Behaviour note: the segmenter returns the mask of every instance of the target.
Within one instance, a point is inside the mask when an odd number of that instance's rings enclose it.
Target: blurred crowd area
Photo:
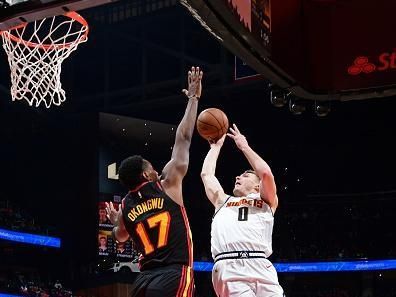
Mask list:
[[[329,260],[352,259],[379,259],[396,257],[396,243],[394,239],[395,233],[393,226],[393,210],[396,205],[396,200],[377,200],[373,199],[357,201],[337,200],[327,201],[314,201],[307,203],[288,205],[280,209],[276,219],[273,238],[274,244],[274,257],[277,261],[296,260],[313,260],[318,259]]]
[[[53,235],[55,232],[55,228],[48,226],[44,226],[38,222],[38,218],[28,210],[6,199],[0,201],[0,228],[6,229],[19,232],[24,232],[37,234],[48,235]]]
[[[42,274],[33,271],[21,273],[22,272],[13,272],[9,271],[7,272],[0,272],[0,292],[5,293],[27,297],[72,297],[73,295],[71,290],[64,287],[62,281],[58,280],[51,280],[47,278],[43,278]]]
[[[357,259],[376,259],[391,258],[396,256],[395,241],[393,240],[395,233],[392,226],[392,207],[390,203],[382,205],[370,203],[338,203],[291,206],[287,211],[281,211],[274,232],[274,257],[277,261],[296,260],[313,260],[317,259],[330,260]]]

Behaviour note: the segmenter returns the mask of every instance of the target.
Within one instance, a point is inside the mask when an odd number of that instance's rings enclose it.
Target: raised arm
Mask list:
[[[260,197],[273,209],[274,213],[278,205],[278,200],[276,186],[273,174],[269,166],[249,145],[244,135],[242,135],[235,124],[233,124],[233,128],[229,128],[231,133],[226,134],[234,140],[237,146],[245,156],[249,163],[260,179]]]
[[[189,161],[189,150],[197,116],[198,102],[201,95],[202,87],[201,82],[203,74],[198,67],[192,67],[191,71],[188,72],[188,90],[182,90],[188,98],[188,103],[183,117],[176,131],[175,143],[173,147],[171,159],[166,165],[163,170],[161,176],[162,181],[161,182],[165,190],[169,196],[181,205],[183,204],[182,191],[182,181],[187,172]]]
[[[218,157],[226,136],[225,134],[222,138],[215,143],[210,143],[210,149],[207,154],[204,161],[201,173],[201,178],[203,182],[205,189],[206,194],[208,198],[215,207],[216,208],[222,204],[225,200],[227,195],[225,194],[223,189],[215,175],[216,166]]]

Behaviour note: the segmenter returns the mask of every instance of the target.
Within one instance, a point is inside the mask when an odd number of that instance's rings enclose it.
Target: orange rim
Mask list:
[[[14,27],[13,27],[8,30],[4,31],[0,31],[0,34],[13,41],[17,43],[22,43],[27,46],[32,48],[36,48],[38,47],[47,50],[57,48],[62,48],[69,47],[76,42],[72,42],[60,44],[40,44],[24,40],[10,33],[11,30],[19,29],[27,26],[29,23],[23,23],[19,25]],[[86,40],[89,32],[89,27],[87,22],[82,16],[75,12],[68,12],[64,14],[64,15],[78,22],[82,26],[87,28],[83,35],[78,39],[77,43],[79,43]]]

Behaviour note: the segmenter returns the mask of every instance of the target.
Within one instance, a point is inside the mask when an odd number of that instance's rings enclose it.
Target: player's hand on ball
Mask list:
[[[201,97],[202,89],[202,83],[203,72],[199,70],[201,69],[198,67],[194,67],[194,65],[188,73],[188,90],[184,89],[182,91],[186,96],[190,98],[194,97],[198,99]]]
[[[212,140],[210,141],[209,142],[211,148],[213,147],[217,147],[221,148],[223,146],[225,138],[226,138],[226,134],[224,134],[221,138],[216,141]]]
[[[105,202],[106,208],[107,217],[111,222],[113,225],[117,225],[118,223],[118,219],[121,214],[121,207],[119,207],[118,212],[115,208],[112,202],[109,203]]]
[[[249,146],[245,136],[242,134],[241,134],[239,130],[235,124],[233,124],[233,128],[231,128],[228,130],[232,133],[227,133],[228,136],[234,140],[238,148],[241,150]]]

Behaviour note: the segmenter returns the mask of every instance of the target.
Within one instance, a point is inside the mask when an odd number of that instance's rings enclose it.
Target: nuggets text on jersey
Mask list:
[[[226,207],[237,207],[242,205],[253,206],[259,208],[263,208],[264,203],[262,200],[252,199],[248,199],[244,198],[237,201],[231,201],[226,204]]]

